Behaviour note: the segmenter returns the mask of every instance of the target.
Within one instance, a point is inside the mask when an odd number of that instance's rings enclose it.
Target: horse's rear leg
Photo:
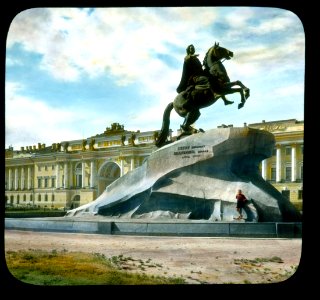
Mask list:
[[[192,134],[194,130],[193,129],[191,126],[200,116],[201,115],[199,110],[193,110],[189,112],[188,112],[185,118],[184,123],[180,126],[181,128],[184,132]]]

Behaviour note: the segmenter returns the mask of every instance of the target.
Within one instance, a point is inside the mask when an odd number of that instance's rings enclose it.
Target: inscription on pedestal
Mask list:
[[[212,147],[205,145],[190,145],[186,146],[183,146],[177,147],[176,151],[175,151],[172,153],[176,156],[182,156],[180,157],[184,159],[189,158],[193,158],[197,157],[206,156],[209,154],[212,154]]]

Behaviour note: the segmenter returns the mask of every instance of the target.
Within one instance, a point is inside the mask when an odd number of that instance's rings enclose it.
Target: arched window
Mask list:
[[[120,177],[121,172],[120,168],[116,163],[112,162],[105,162],[100,168],[98,172],[98,195],[99,195],[104,191],[107,186]]]
[[[76,208],[80,206],[80,195],[75,195],[72,201],[71,205],[71,209],[72,209]]]

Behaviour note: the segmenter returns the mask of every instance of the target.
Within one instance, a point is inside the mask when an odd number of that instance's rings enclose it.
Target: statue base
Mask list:
[[[275,143],[274,136],[269,132],[247,127],[242,128],[220,128],[194,134],[174,142],[154,151],[143,165],[124,175],[108,186],[104,192],[94,201],[67,212],[67,217],[104,216],[111,218],[158,220],[169,219],[194,220],[207,220],[211,222],[233,222],[238,216],[235,196],[240,188],[249,200],[249,204],[245,207],[243,215],[246,222],[297,222],[301,221],[301,215],[289,201],[269,183],[260,176],[259,165],[261,161],[271,156]]]

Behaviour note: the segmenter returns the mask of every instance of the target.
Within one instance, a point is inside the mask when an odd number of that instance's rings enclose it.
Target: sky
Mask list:
[[[103,133],[113,123],[121,123],[127,131],[153,131],[161,128],[164,109],[177,95],[176,90],[181,78],[183,62],[188,44],[193,44],[201,62],[209,48],[216,42],[235,53],[233,58],[223,62],[231,81],[239,80],[250,89],[250,96],[242,109],[237,108],[240,98],[238,93],[226,96],[235,103],[226,107],[221,99],[207,108],[200,109],[201,115],[193,127],[209,130],[223,124],[241,127],[245,124],[291,119],[304,120],[305,36],[303,25],[297,14],[285,9],[266,7],[175,7],[37,8],[23,10],[14,17],[8,31],[6,45],[5,89],[5,149],[10,146],[17,150],[40,143],[49,146],[53,143],[83,139]],[[173,109],[170,118],[170,127],[175,135],[184,120]]]

